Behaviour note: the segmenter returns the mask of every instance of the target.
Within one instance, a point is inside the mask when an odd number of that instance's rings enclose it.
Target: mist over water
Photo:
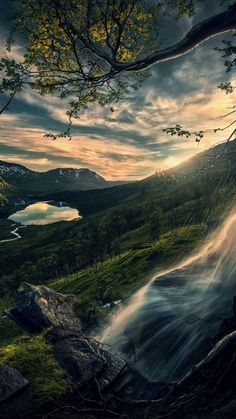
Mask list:
[[[111,346],[111,350],[121,355],[138,370],[150,379],[174,379],[183,376],[191,366],[200,361],[207,353],[213,344],[216,335],[223,319],[232,316],[233,298],[236,293],[236,213],[234,209],[221,227],[217,229],[208,242],[197,254],[189,258],[172,270],[158,275],[144,287],[135,294],[127,306],[119,310],[113,317],[110,323],[102,332],[98,339]]]

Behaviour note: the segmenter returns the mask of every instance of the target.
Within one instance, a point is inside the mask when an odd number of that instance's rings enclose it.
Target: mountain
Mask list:
[[[174,167],[164,171],[156,173],[140,181],[132,182],[110,182],[89,169],[62,168],[50,170],[46,172],[36,172],[18,164],[0,161],[0,177],[12,187],[15,195],[21,196],[28,193],[36,196],[38,194],[46,199],[52,199],[69,202],[77,207],[85,214],[92,213],[118,205],[126,202],[143,201],[152,199],[156,196],[168,194],[174,189],[178,189],[183,192],[185,187],[189,187],[196,188],[198,183],[217,185],[225,181],[226,178],[235,182],[236,175],[235,171],[236,167],[236,139],[226,143],[222,143],[205,151],[200,153]]]
[[[73,168],[60,168],[51,170],[44,172],[37,172],[29,169],[19,164],[0,161],[0,175],[3,181],[7,182],[12,186],[16,188],[19,193],[42,193],[70,191],[76,191],[109,188],[118,182],[111,182],[106,180],[95,172],[85,168],[81,168],[77,169]]]
[[[186,193],[190,189],[192,195],[200,194],[199,190],[206,188],[210,190],[213,188],[218,188],[222,185],[231,183],[236,186],[236,139],[228,143],[222,143],[194,156],[174,167],[154,174],[142,180],[122,185],[115,186],[111,188],[89,191],[79,191],[72,193],[68,191],[63,193],[49,194],[44,199],[64,200],[79,209],[83,215],[90,214],[113,207],[117,205],[131,205],[135,203],[148,202],[151,200],[169,196],[169,199],[174,199],[174,196]]]
[[[192,157],[182,162],[177,165],[165,170],[153,174],[142,180],[143,183],[157,177],[164,176],[172,175],[183,176],[189,175],[194,176],[204,175],[207,173],[213,173],[216,169],[216,171],[223,170],[235,167],[236,161],[236,139],[229,142],[223,142],[216,145],[202,152],[196,154]]]
[[[9,189],[9,187],[5,181],[0,177],[0,205],[6,201],[6,194]]]

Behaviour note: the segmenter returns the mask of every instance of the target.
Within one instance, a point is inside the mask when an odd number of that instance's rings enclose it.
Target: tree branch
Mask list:
[[[8,107],[14,98],[16,94],[16,91],[14,91],[10,96],[9,100],[8,100],[4,106],[0,109],[0,115],[6,110],[7,110]]]
[[[236,5],[231,6],[225,11],[215,16],[211,17],[192,27],[192,28],[181,41],[174,45],[166,48],[162,50],[158,50],[140,60],[130,63],[123,63],[115,61],[111,58],[109,54],[104,51],[102,51],[92,43],[84,38],[74,26],[71,22],[66,21],[66,23],[70,28],[71,31],[78,36],[81,42],[96,56],[107,62],[112,68],[118,72],[133,72],[146,69],[152,65],[158,63],[174,59],[182,56],[190,52],[201,44],[213,37],[220,35],[220,34],[229,32],[236,31]]]
[[[194,26],[181,41],[174,45],[165,49],[157,51],[142,59],[134,63],[123,64],[117,63],[113,63],[113,68],[128,71],[139,71],[147,68],[154,64],[177,58],[182,56],[190,52],[204,42],[223,33],[236,31],[236,5],[233,5],[225,11],[202,22]],[[109,64],[111,64],[111,60],[109,60]]]

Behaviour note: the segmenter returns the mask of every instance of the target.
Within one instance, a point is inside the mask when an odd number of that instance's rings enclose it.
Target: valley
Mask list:
[[[73,294],[75,299],[74,311],[80,322],[82,333],[103,342],[104,347],[121,355],[136,372],[146,379],[136,378],[138,385],[147,385],[145,380],[178,378],[205,355],[211,346],[207,335],[216,333],[221,321],[215,322],[211,307],[215,307],[218,285],[208,288],[210,261],[220,258],[219,249],[228,249],[225,243],[218,245],[217,230],[235,208],[236,187],[235,140],[232,144],[230,153],[224,154],[224,148],[211,151],[202,156],[198,156],[168,171],[155,174],[141,181],[100,189],[46,193],[22,194],[18,190],[10,186],[10,193],[5,191],[4,200],[13,203],[8,212],[1,208],[0,275],[0,361],[15,366],[31,383],[37,399],[34,403],[38,410],[54,394],[58,397],[68,391],[68,382],[57,365],[43,334],[27,337],[26,332],[6,315],[6,310],[14,307],[18,287],[23,283],[39,286],[45,285],[58,294],[61,301],[62,295]],[[232,257],[234,224],[227,230],[232,240],[228,254]],[[48,381],[41,379],[49,365],[54,365]],[[233,288],[225,296],[230,315]],[[224,269],[225,278],[228,269],[234,261],[226,258]],[[198,306],[202,305],[203,315],[196,310],[196,300]],[[22,237],[9,237],[11,230]],[[212,317],[211,323],[203,321],[208,315]],[[36,354],[40,369],[34,367]],[[164,337],[165,343],[159,347],[159,341]],[[190,289],[185,285],[192,277]],[[197,263],[192,262],[192,255],[196,255]],[[187,345],[189,336],[193,346]],[[176,351],[178,352],[178,365],[176,365]],[[164,364],[168,353],[168,365]]]
[[[45,225],[29,225],[19,233],[22,238],[13,242],[1,243],[0,249],[1,267],[1,298],[11,298],[20,283],[25,282],[36,284],[48,284],[58,291],[77,294],[79,314],[83,317],[85,326],[90,328],[99,324],[109,313],[114,301],[127,299],[155,272],[173,264],[193,251],[221,221],[225,214],[225,209],[230,210],[235,201],[235,154],[236,140],[230,146],[230,152],[223,153],[224,147],[211,150],[165,173],[156,174],[139,182],[116,186],[106,189],[76,192],[52,193],[43,197],[42,201],[54,200],[65,203],[83,215],[81,219],[68,222],[63,221]],[[1,239],[8,239],[12,224],[7,219],[1,219]],[[207,163],[205,170],[199,170],[201,163],[205,167]],[[23,200],[16,194],[14,199]]]
[[[175,0],[157,1],[135,0],[5,0],[0,9],[0,257],[0,419],[236,419],[236,414],[236,77],[236,0]]]

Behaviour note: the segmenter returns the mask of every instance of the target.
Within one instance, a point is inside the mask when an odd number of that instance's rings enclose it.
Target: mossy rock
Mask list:
[[[69,391],[69,385],[64,372],[59,366],[52,354],[51,345],[46,342],[43,335],[40,335],[32,337],[21,337],[16,339],[10,344],[0,348],[0,362],[16,369],[28,380],[32,388],[34,403],[39,404],[45,402],[49,397],[58,398]]]

